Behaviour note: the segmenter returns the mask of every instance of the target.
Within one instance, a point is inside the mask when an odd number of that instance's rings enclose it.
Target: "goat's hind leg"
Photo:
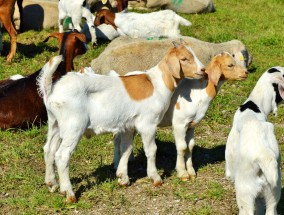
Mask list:
[[[59,134],[58,125],[56,124],[58,123],[53,120],[49,120],[48,125],[48,132],[47,141],[44,147],[44,156],[46,168],[45,177],[45,182],[48,186],[49,192],[54,192],[58,189],[58,184],[56,180],[54,165],[55,165],[55,154],[60,144],[61,140]]]
[[[96,30],[95,31],[94,21],[95,19],[92,13],[86,8],[82,8],[82,16],[86,18],[87,25],[88,25],[92,40],[92,45],[94,49],[97,45]]]
[[[130,184],[129,178],[128,175],[128,161],[130,156],[132,152],[133,144],[133,140],[134,130],[132,130],[128,131],[122,132],[118,135],[120,136],[119,140],[120,139],[119,149],[121,157],[120,158],[116,174],[119,179],[118,181],[119,185],[124,186],[126,186]]]

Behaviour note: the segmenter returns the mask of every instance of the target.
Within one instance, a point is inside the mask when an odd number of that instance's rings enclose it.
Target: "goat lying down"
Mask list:
[[[144,148],[147,159],[147,176],[153,180],[155,186],[161,185],[162,181],[155,164],[156,152],[155,134],[157,125],[158,125],[169,105],[171,97],[177,84],[183,77],[196,78],[201,78],[204,74],[204,67],[189,46],[182,44],[171,48],[162,60],[155,66],[142,74],[127,76],[122,76],[86,75],[78,73],[68,73],[55,83],[52,83],[52,74],[61,60],[60,56],[53,58],[49,64],[47,64],[43,70],[42,76],[39,80],[40,91],[42,92],[48,115],[48,134],[47,141],[44,147],[44,152],[46,167],[45,181],[52,193],[58,186],[55,178],[54,161],[57,167],[60,180],[60,191],[66,193],[67,197],[67,202],[72,202],[76,201],[69,177],[69,163],[70,157],[74,151],[82,135],[87,131],[91,131],[97,134],[108,132],[116,133],[121,131],[121,138],[123,139],[122,154],[116,173],[119,179],[119,184],[124,185],[129,184],[129,180],[127,168],[128,159],[132,149],[131,144],[135,128],[141,134],[143,141]]]
[[[40,125],[47,121],[47,113],[42,99],[38,93],[37,86],[37,79],[40,73],[41,69],[25,77],[18,75],[13,76],[8,79],[0,81],[0,129],[17,128],[27,128],[32,125]],[[84,54],[87,50],[85,45],[86,39],[84,34],[76,32],[67,32],[63,33],[53,33],[48,36],[46,40],[50,37],[56,37],[59,42],[59,53],[63,55],[64,60],[58,68],[55,74],[55,78],[59,78],[60,76],[73,69],[73,60],[76,56]]]
[[[281,172],[280,168],[281,164],[277,140],[274,134],[274,125],[267,121],[268,116],[272,111],[275,115],[277,112],[277,105],[283,103],[284,95],[284,67],[273,67],[266,71],[260,78],[245,103],[239,107],[235,114],[232,128],[229,134],[227,141],[225,154],[226,164],[226,177],[231,179],[235,184],[237,202],[239,209],[239,214],[265,214],[277,214],[276,207],[281,195]]]
[[[159,125],[159,127],[165,127],[172,126],[175,138],[175,142],[177,151],[177,159],[176,164],[177,176],[183,180],[187,180],[191,178],[195,178],[196,174],[192,164],[192,151],[195,143],[194,140],[194,128],[204,117],[213,99],[214,99],[223,83],[227,80],[243,80],[247,78],[248,73],[246,68],[237,64],[232,55],[227,52],[224,52],[213,57],[206,68],[206,72],[208,76],[208,79],[201,80],[187,79],[183,79],[176,89],[171,99],[170,105],[162,120]],[[116,169],[120,158],[120,138],[117,134],[114,140],[114,163]]]
[[[95,20],[95,25],[98,26],[104,23],[111,25],[116,29],[119,35],[124,36],[129,36],[134,38],[143,37],[141,38],[156,37],[165,37],[176,38],[181,36],[180,34],[179,25],[189,26],[193,25],[189,21],[182,17],[178,15],[172,10],[163,10],[155,12],[142,14],[133,12],[123,13],[114,13],[105,9],[103,9],[97,12]]]
[[[80,25],[82,17],[84,17],[89,28],[89,31],[91,35],[92,43],[92,44],[94,48],[97,44],[96,34],[95,29],[94,22],[95,18],[91,12],[89,7],[90,7],[88,3],[86,3],[86,0],[60,0],[58,4],[58,14],[59,32],[62,33],[63,31],[63,23],[65,18],[67,17],[71,17],[72,22],[73,26],[76,30],[80,31],[82,30]]]

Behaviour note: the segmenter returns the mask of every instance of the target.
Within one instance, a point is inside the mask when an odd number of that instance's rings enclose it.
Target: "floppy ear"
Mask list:
[[[81,42],[86,43],[87,43],[86,36],[85,35],[81,33],[77,33],[76,35],[75,33],[75,37],[81,41]]]
[[[278,84],[278,90],[280,95],[282,99],[283,101],[284,99],[284,86],[280,84]]]
[[[174,51],[171,51],[167,59],[166,58],[166,63],[170,71],[175,78],[179,79],[181,78],[180,75],[180,63],[178,58],[176,54],[176,50],[172,50]]]
[[[209,82],[210,80],[216,87],[218,84],[219,80],[221,76],[221,69],[219,64],[218,66],[218,61],[215,60],[211,62],[206,69],[206,72],[208,75]]]

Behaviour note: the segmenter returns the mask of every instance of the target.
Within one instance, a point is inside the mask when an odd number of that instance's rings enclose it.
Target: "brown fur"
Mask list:
[[[206,73],[208,74],[208,85],[206,89],[207,94],[212,98],[216,97],[217,92],[217,88],[219,80],[243,80],[247,77],[248,73],[247,69],[241,66],[236,64],[235,60],[227,53],[222,53],[219,55],[215,56],[209,64],[206,69]]]
[[[26,128],[32,125],[39,125],[47,120],[47,115],[45,107],[42,99],[39,95],[37,89],[37,85],[36,80],[39,75],[41,70],[39,70],[34,73],[24,78],[17,80],[11,82],[5,85],[0,87],[0,129],[15,128]],[[55,78],[57,78],[69,71],[73,64],[73,60],[76,55],[85,53],[85,48],[82,42],[78,43],[79,40],[77,35],[81,33],[65,33],[66,38],[65,42],[61,44],[64,33],[58,35],[59,44],[60,49],[59,52],[63,54],[64,61],[59,65],[55,74]]]
[[[185,77],[191,77],[191,78],[195,77],[193,73],[190,71],[196,71],[197,69],[197,65],[195,64],[194,57],[186,48],[183,44],[181,46],[170,49],[168,53],[164,58],[158,65],[159,67],[163,72],[163,78],[165,85],[170,89],[168,90],[174,91],[176,85],[179,81],[181,79]]]
[[[105,9],[103,9],[99,10],[96,14],[96,17],[94,23],[97,27],[98,26],[102,24],[107,24],[112,25],[116,30],[117,28],[117,27],[114,22],[115,17],[115,13],[114,13],[109,10]]]
[[[16,47],[17,33],[12,21],[13,12],[16,0],[0,0],[0,19],[2,22],[5,28],[8,33],[10,38],[10,42],[11,46],[9,54],[7,56],[7,61],[10,62],[11,62],[16,53]],[[23,8],[22,7],[22,0],[18,0],[19,8],[19,9],[22,13]]]
[[[180,103],[178,101],[175,106],[175,107],[178,111],[180,108]]]
[[[122,76],[120,76],[121,79],[127,92],[132,99],[137,101],[142,100],[149,97],[153,94],[154,88],[152,83],[147,74],[140,74],[140,75]]]

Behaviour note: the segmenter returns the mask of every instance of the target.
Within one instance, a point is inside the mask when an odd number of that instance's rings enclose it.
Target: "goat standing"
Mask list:
[[[265,72],[260,78],[245,103],[239,107],[235,114],[232,128],[229,134],[227,141],[225,154],[226,164],[226,177],[232,180],[235,184],[237,202],[239,209],[239,214],[252,215],[256,212],[256,214],[263,214],[272,215],[277,215],[276,207],[281,195],[281,172],[280,168],[281,164],[281,156],[279,152],[278,145],[274,132],[274,125],[266,120],[268,116],[272,111],[275,115],[277,112],[277,105],[283,103],[284,95],[284,67],[273,67]]]
[[[201,78],[204,74],[204,68],[190,47],[183,44],[170,49],[158,65],[141,74],[130,76],[122,76],[86,75],[79,73],[69,73],[53,84],[51,80],[52,74],[61,60],[60,56],[54,59],[43,69],[43,73],[39,81],[40,87],[48,113],[48,137],[44,149],[46,168],[45,182],[48,186],[50,191],[54,192],[58,186],[55,176],[54,163],[56,164],[60,181],[60,191],[66,194],[67,198],[67,202],[75,202],[76,198],[72,188],[69,176],[69,161],[81,137],[86,131],[90,131],[96,134],[107,132],[121,132],[124,145],[121,146],[122,150],[122,154],[118,168],[116,173],[119,178],[119,184],[124,185],[129,185],[129,180],[127,166],[129,156],[132,150],[131,144],[135,127],[142,137],[144,148],[147,159],[147,176],[153,180],[155,186],[161,185],[162,181],[155,164],[156,152],[155,134],[157,126],[168,107],[172,95],[178,81],[184,77]]]

